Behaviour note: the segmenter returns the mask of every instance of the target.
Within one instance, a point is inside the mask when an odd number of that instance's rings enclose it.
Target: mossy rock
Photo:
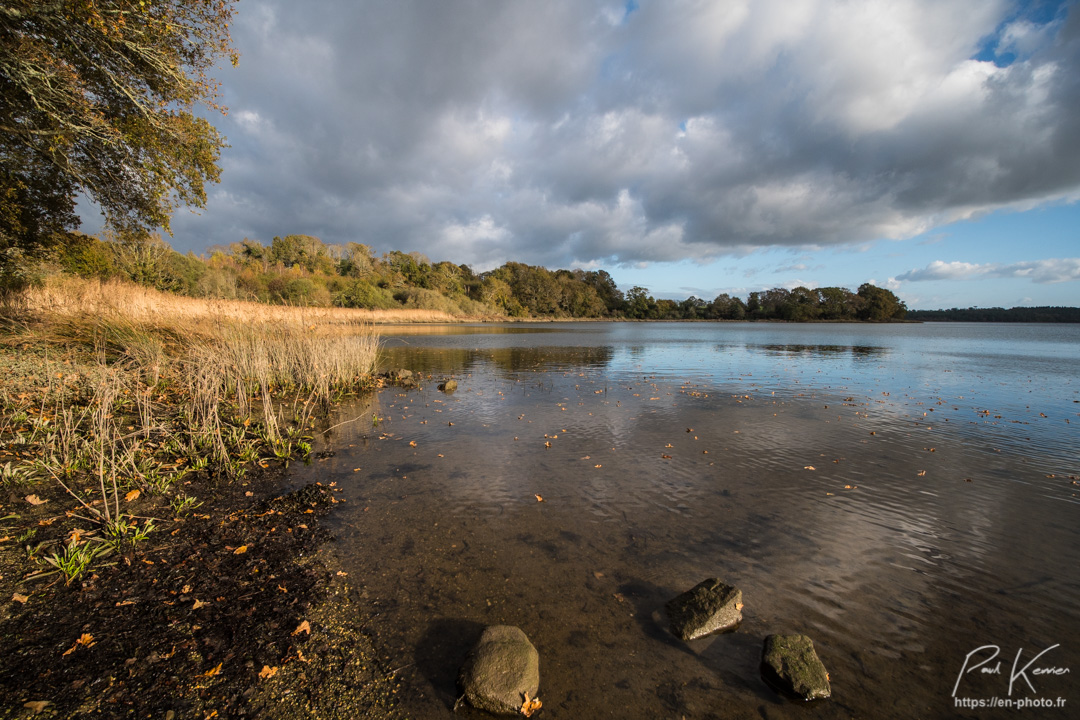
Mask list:
[[[445,393],[452,393],[457,390],[458,386],[457,380],[450,379],[438,385],[438,390],[442,391]]]
[[[478,709],[497,714],[518,714],[522,706],[526,692],[530,698],[536,697],[539,687],[539,654],[523,631],[515,626],[489,626],[483,632],[477,644],[470,653],[461,670],[459,681],[465,697],[469,704]]]
[[[741,590],[726,584],[715,578],[710,578],[667,602],[665,607],[670,623],[671,632],[684,641],[689,641],[715,633],[733,630],[742,622],[741,610],[743,606]]]
[[[832,696],[828,673],[816,653],[812,640],[807,635],[794,635],[769,635],[764,642],[762,661],[762,675],[768,683],[783,693],[807,700],[823,699]]]

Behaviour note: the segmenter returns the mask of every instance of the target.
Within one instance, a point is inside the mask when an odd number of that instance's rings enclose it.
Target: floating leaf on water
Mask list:
[[[804,469],[807,470],[814,470],[816,469],[814,466],[810,465],[806,466],[804,466]]]
[[[917,475],[921,477],[926,475],[926,471],[924,470],[917,472]]]
[[[539,502],[544,502],[544,498],[540,495],[538,494],[536,494],[534,495],[538,503]]]

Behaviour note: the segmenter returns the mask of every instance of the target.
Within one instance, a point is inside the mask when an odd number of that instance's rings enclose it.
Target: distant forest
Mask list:
[[[623,293],[605,270],[554,270],[512,262],[487,272],[476,273],[467,265],[431,261],[421,254],[392,251],[378,256],[365,244],[329,245],[310,235],[275,237],[269,246],[248,239],[223,247],[214,247],[204,256],[177,253],[159,236],[122,237],[77,235],[62,248],[58,260],[62,271],[88,278],[123,278],[158,289],[196,297],[245,299],[298,306],[332,306],[378,309],[412,308],[472,317],[710,320],[853,321],[1080,322],[1080,307],[955,308],[946,310],[909,310],[891,291],[865,283],[855,291],[837,287],[784,289],[751,292],[745,299],[722,294],[710,300],[691,296],[684,300],[654,299],[646,288],[636,286]]]
[[[906,315],[909,320],[930,322],[943,321],[976,322],[1066,323],[1080,323],[1080,308],[1074,307],[1037,306],[1039,307],[987,308],[976,308],[937,310],[909,310]]]
[[[855,292],[841,287],[778,289],[750,293],[746,299],[722,294],[712,299],[690,297],[682,301],[654,298],[645,287],[634,287],[623,293],[605,270],[554,270],[513,262],[479,274],[466,265],[431,261],[421,254],[392,251],[378,256],[365,244],[328,245],[315,237],[300,234],[274,238],[269,246],[250,239],[224,247],[213,247],[206,256],[177,253],[158,236],[100,238],[81,235],[65,245],[58,259],[62,270],[84,277],[105,279],[119,277],[162,290],[198,297],[245,299],[298,306],[332,306],[378,309],[412,308],[472,317],[712,320],[857,321],[883,322],[905,319],[906,307],[892,292],[866,283]]]

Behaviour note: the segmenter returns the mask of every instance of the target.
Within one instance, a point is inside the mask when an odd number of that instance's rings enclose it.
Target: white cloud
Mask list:
[[[471,3],[265,0],[239,16],[233,33],[242,64],[221,72],[225,102],[238,111],[220,122],[232,146],[222,154],[222,184],[200,218],[177,214],[175,244],[182,250],[300,231],[329,242],[364,241],[383,251],[393,248],[477,264],[498,257],[551,265],[650,262],[741,255],[763,247],[855,247],[880,238],[907,238],[963,217],[1080,198],[1080,95],[1073,79],[1080,74],[1080,31],[1076,17],[1039,24],[1004,0],[806,0],[642,0],[634,13],[613,0]],[[998,51],[1018,54],[1008,68],[974,59],[988,40]],[[957,267],[929,267],[911,273],[972,273]],[[1058,277],[1051,269],[1030,267],[1026,278]]]
[[[1010,278],[1025,278],[1039,284],[1049,284],[1076,280],[1080,280],[1080,258],[1061,258],[1003,264],[990,263],[979,264],[956,261],[952,262],[934,261],[922,269],[915,269],[897,276],[896,281],[908,281],[953,280],[983,277]]]

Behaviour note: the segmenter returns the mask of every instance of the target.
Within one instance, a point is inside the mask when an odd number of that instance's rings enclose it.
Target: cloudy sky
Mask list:
[[[913,307],[1080,303],[1080,8],[1069,2],[986,0],[445,0],[240,0],[233,35],[242,62],[219,73],[230,115],[214,120],[232,145],[222,156],[223,174],[202,214],[178,213],[172,241],[177,249],[202,252],[212,245],[296,233],[314,234],[329,243],[365,242],[381,253],[396,248],[488,270],[510,259],[548,267],[606,268],[624,289],[642,284],[658,297],[705,297],[777,287],[876,284],[892,288]]]

